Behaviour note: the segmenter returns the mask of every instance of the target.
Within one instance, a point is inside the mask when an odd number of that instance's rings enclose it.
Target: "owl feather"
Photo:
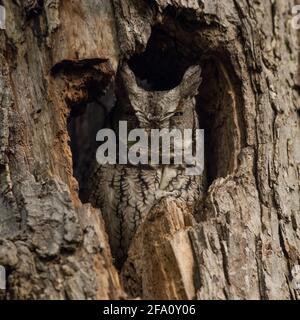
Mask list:
[[[93,205],[100,208],[104,219],[109,237],[112,253],[115,258],[117,267],[121,268],[126,259],[129,248],[137,229],[142,223],[152,207],[164,197],[174,197],[185,202],[193,209],[202,192],[203,180],[201,176],[186,176],[184,166],[169,165],[137,166],[116,164],[110,165],[98,166],[96,172],[92,175],[90,184],[93,188],[89,199]],[[201,70],[199,66],[191,66],[184,75],[181,83],[173,89],[168,91],[148,91],[138,86],[135,76],[126,63],[121,69],[117,80],[116,91],[118,103],[113,122],[116,126],[119,121],[128,121],[128,128],[142,128],[148,132],[152,129],[190,129],[195,130],[199,128],[199,122],[197,117],[195,96],[201,83]]]

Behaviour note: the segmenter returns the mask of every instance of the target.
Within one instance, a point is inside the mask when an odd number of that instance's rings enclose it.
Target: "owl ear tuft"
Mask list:
[[[129,103],[136,112],[143,110],[146,106],[144,106],[145,96],[146,92],[137,86],[136,78],[133,72],[130,68],[126,62],[121,66],[120,73],[120,77],[117,78],[116,89],[120,98],[126,101],[126,103]]]
[[[185,97],[193,97],[197,95],[198,94],[198,90],[201,84],[202,80],[201,73],[202,71],[200,66],[199,65],[195,65],[188,68],[183,77],[183,79],[180,86],[181,86],[181,94]]]

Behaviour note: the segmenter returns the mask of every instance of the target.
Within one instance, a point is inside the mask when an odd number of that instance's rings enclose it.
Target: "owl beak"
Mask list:
[[[149,119],[150,128],[153,129],[159,129],[160,127],[160,120],[159,116],[150,116]]]

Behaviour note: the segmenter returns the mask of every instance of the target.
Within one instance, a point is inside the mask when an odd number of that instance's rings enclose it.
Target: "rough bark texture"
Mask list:
[[[300,236],[300,112],[297,32],[291,28],[291,10],[295,0],[209,0],[101,0],[77,1],[44,0],[41,8],[32,9],[26,1],[3,0],[7,13],[6,31],[0,30],[0,263],[8,269],[7,290],[1,294],[5,299],[94,299],[121,298],[127,296],[157,299],[295,299],[300,296],[291,286],[291,269],[299,264]],[[152,31],[156,26],[176,40],[177,49],[185,60],[200,64],[204,74],[199,96],[199,109],[210,140],[206,160],[210,169],[210,186],[195,218],[191,215],[182,203],[165,200],[154,208],[138,231],[130,249],[128,260],[119,275],[114,267],[100,211],[80,201],[78,184],[73,175],[72,158],[67,127],[67,119],[73,106],[91,100],[91,86],[100,92],[113,82],[119,63],[145,50]]]

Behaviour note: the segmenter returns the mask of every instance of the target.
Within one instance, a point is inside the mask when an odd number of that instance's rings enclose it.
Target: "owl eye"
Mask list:
[[[173,115],[176,116],[183,116],[183,112],[177,112]]]

